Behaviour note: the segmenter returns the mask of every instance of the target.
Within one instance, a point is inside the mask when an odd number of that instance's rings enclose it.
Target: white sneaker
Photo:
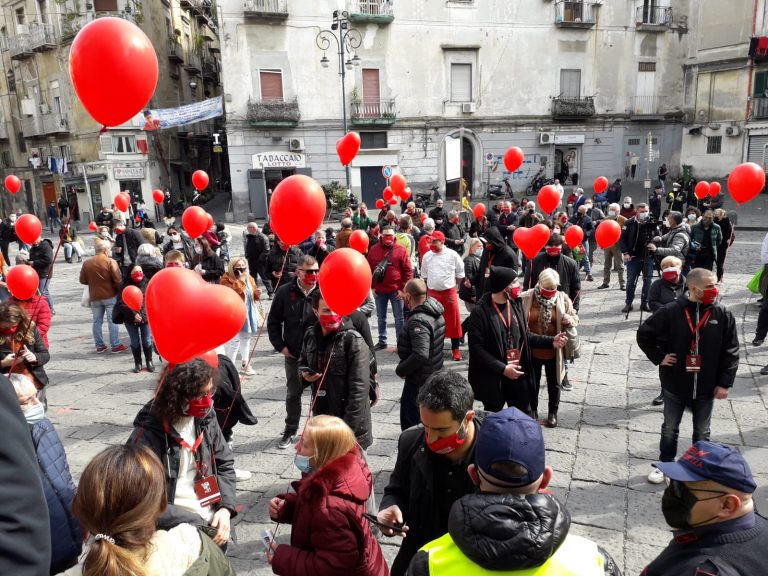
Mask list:
[[[663,472],[659,469],[654,467],[647,477],[648,482],[652,484],[662,484],[665,480],[665,476]]]
[[[245,374],[246,375],[253,375],[256,373],[255,372],[250,365],[243,365],[241,372]]]
[[[243,470],[235,468],[236,481],[243,481],[251,479],[252,475],[251,471]]]

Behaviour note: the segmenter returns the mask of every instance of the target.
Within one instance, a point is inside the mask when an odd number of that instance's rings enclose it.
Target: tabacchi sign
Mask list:
[[[306,165],[306,155],[299,153],[277,151],[273,152],[256,153],[252,155],[252,163],[253,169],[284,168],[304,168]]]

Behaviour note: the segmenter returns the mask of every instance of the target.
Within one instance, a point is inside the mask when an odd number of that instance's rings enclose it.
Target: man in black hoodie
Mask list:
[[[468,464],[467,473],[481,492],[466,494],[452,506],[448,521],[448,533],[424,546],[412,559],[408,576],[441,576],[441,566],[449,568],[451,574],[461,573],[469,575],[487,571],[509,574],[520,572],[530,574],[533,569],[539,569],[542,574],[560,574],[621,576],[612,557],[597,544],[585,538],[569,534],[571,519],[564,505],[546,489],[553,475],[551,467],[545,465],[545,447],[541,428],[538,423],[515,408],[509,408],[497,413],[488,414],[477,434],[473,464]]]
[[[476,288],[477,299],[479,300],[483,295],[491,292],[488,280],[491,266],[509,268],[519,274],[519,262],[518,257],[514,250],[507,245],[500,232],[496,227],[491,227],[484,233],[485,247],[473,284]]]

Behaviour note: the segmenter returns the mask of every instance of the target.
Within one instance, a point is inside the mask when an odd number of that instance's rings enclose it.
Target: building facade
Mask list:
[[[564,177],[567,184],[590,183],[599,175],[640,179],[655,175],[660,162],[678,167],[686,113],[684,64],[689,54],[689,1],[663,0],[505,2],[489,0],[461,0],[423,3],[392,0],[222,0],[222,57],[231,177],[236,210],[264,215],[264,192],[290,173],[310,173],[323,184],[347,179],[335,153],[335,143],[343,134],[343,106],[350,128],[361,132],[363,148],[349,170],[351,189],[371,204],[385,185],[381,167],[389,165],[405,174],[413,191],[435,185],[450,197],[459,187],[447,177],[447,142],[460,138],[460,170],[473,192],[482,194],[489,184],[508,178],[513,190],[525,189],[540,170],[550,177]],[[344,47],[345,85],[342,91],[337,40],[318,40],[320,31],[330,28],[335,10],[348,14],[348,33],[353,27],[360,35]],[[527,152],[524,167],[513,174],[505,174],[498,158],[513,144]]]

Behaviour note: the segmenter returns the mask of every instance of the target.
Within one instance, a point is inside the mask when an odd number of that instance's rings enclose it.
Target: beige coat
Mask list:
[[[555,315],[556,330],[558,334],[563,331],[562,318],[564,314],[568,314],[573,320],[572,326],[576,327],[579,322],[578,316],[568,295],[559,291],[556,298]],[[565,365],[565,356],[564,349],[555,349],[556,369],[556,376],[559,385],[566,376]],[[534,298],[534,288],[521,293],[521,297],[526,317],[528,319]]]

